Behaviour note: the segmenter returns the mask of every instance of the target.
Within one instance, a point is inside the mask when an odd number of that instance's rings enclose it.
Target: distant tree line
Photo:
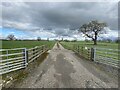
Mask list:
[[[15,41],[15,40],[19,41],[23,41],[22,39],[18,39],[14,36],[16,35],[10,34],[5,38],[7,39],[3,39],[1,40],[6,40]],[[45,40],[41,39],[41,37],[37,37],[37,39],[36,40],[34,39],[24,39],[24,41],[45,41],[49,41],[49,38],[48,38]]]
[[[96,40],[99,42],[105,42],[112,43],[110,42],[120,43],[120,39],[118,38],[114,40],[112,40],[108,38],[109,39],[103,38],[100,40]],[[16,35],[10,34],[6,37],[7,38],[2,40],[9,40],[14,41],[12,40],[22,41],[22,39],[18,39],[14,36]],[[37,39],[35,40],[36,39],[24,39],[24,41],[36,41],[37,40],[38,41],[49,41],[49,38],[45,39],[47,40],[42,40],[41,37],[37,37]],[[77,42],[76,38],[75,40],[70,40],[61,38],[63,39],[61,40],[54,39],[56,40],[53,41],[58,41],[71,42]],[[86,42],[91,42],[91,40],[87,39],[83,40]]]

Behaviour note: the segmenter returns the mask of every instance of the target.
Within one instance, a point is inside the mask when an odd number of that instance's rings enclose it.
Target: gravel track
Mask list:
[[[39,67],[29,74],[27,78],[23,79],[25,80],[20,83],[15,85],[14,84],[14,88],[117,88],[118,86],[117,78],[112,77],[105,72],[104,72],[97,68],[96,67],[94,64],[89,61],[81,59],[77,56],[75,54],[73,51],[65,49],[64,48],[60,43],[58,48],[58,46],[56,43],[52,50],[48,51],[49,55],[47,57],[39,66]]]

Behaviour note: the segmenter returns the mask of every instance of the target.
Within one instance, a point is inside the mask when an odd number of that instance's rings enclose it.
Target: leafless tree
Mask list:
[[[41,38],[39,37],[36,38],[38,39],[36,40],[41,41]]]
[[[105,33],[104,27],[108,26],[105,24],[107,23],[102,22],[98,22],[96,19],[96,21],[92,21],[87,24],[82,25],[79,30],[80,31],[86,36],[89,38],[90,38],[94,41],[94,45],[97,45],[97,37],[101,34]]]
[[[49,41],[49,38],[47,38],[47,41]]]
[[[16,40],[15,36],[13,34],[9,34],[7,37],[8,40]]]

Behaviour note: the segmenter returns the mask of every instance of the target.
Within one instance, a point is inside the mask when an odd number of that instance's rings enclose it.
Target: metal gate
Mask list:
[[[109,65],[115,67],[119,68],[119,61],[120,61],[118,57],[120,50],[116,49],[112,49],[100,48],[95,48],[95,55],[94,59],[95,57],[94,61],[97,62]]]
[[[0,75],[3,74],[13,71],[23,68],[25,68],[27,63],[26,60],[26,48],[17,48],[15,49],[1,49],[0,52]]]
[[[39,59],[39,56],[46,52],[49,48],[45,45],[41,45],[43,46],[37,46],[33,48],[28,49],[24,48],[9,49],[1,49],[0,52],[0,75],[11,72],[12,71],[13,71],[24,68],[31,62],[37,59],[38,57]]]

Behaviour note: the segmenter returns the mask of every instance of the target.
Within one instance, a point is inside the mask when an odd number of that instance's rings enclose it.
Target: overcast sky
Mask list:
[[[118,29],[118,6],[117,2],[21,2],[17,3],[13,2],[4,2],[1,4],[2,8],[2,24],[1,26],[3,27],[2,34],[0,34],[1,39],[2,38],[4,38],[9,34],[13,34],[18,38],[36,39],[38,36],[42,38],[49,38],[53,39],[63,37],[67,39],[74,39],[76,38],[82,40],[85,38],[79,33],[78,34],[78,30],[81,25],[88,22],[92,20],[96,20],[106,22],[108,26],[108,28],[106,29],[108,32],[109,33],[102,36],[107,37],[111,37],[109,38],[117,37],[118,33],[117,31]]]

